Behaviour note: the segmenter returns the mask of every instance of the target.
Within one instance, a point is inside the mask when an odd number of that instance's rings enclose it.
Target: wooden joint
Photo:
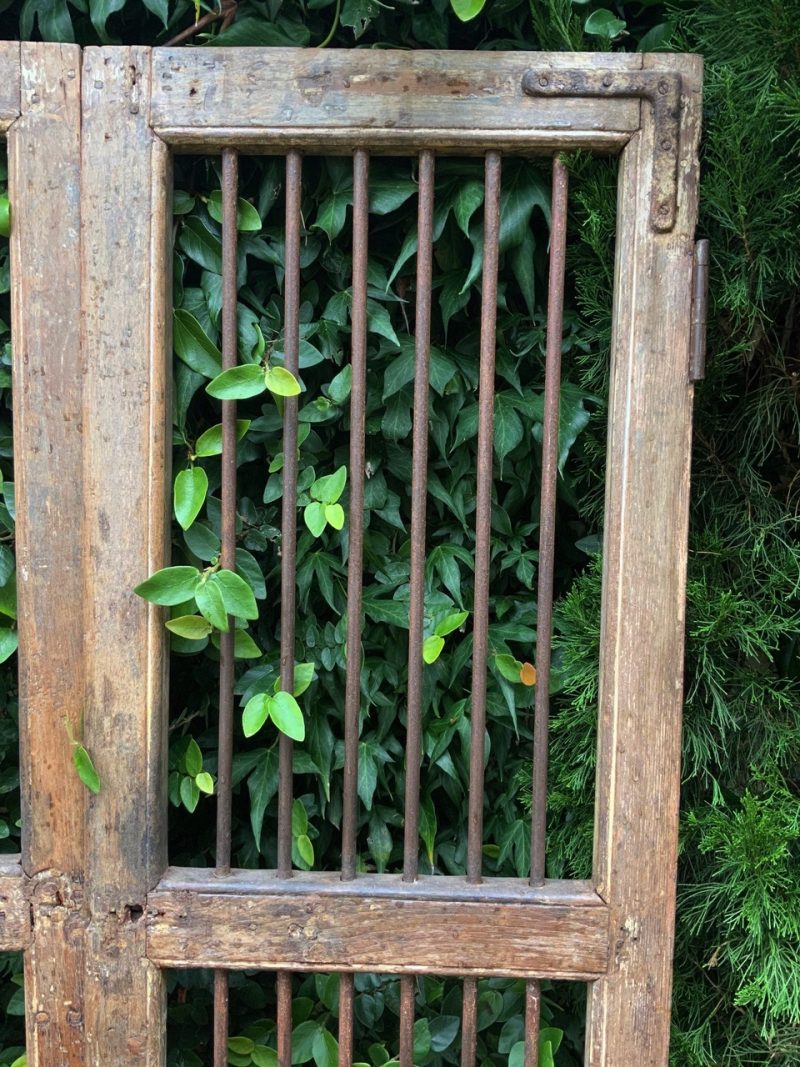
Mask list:
[[[523,92],[532,97],[551,97],[555,96],[643,98],[652,104],[655,129],[653,163],[651,181],[651,202],[650,219],[652,228],[659,232],[668,232],[674,228],[677,212],[678,157],[679,153],[682,80],[680,73],[651,70],[636,71],[571,69],[561,70],[547,68],[527,70],[522,80]]]

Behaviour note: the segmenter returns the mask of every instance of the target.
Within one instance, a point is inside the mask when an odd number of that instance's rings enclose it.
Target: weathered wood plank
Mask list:
[[[230,878],[216,879],[212,871],[170,871],[148,900],[148,956],[161,966],[318,970],[540,977],[586,980],[605,973],[608,955],[608,918],[606,905],[583,883],[550,883],[540,890],[513,879],[489,880],[479,886],[469,886],[460,878],[429,878],[410,885],[393,876],[367,876],[343,883],[338,875],[307,874],[283,883],[268,871],[235,872]]]
[[[13,121],[17,119],[20,113],[20,43],[11,41],[0,41],[0,132],[6,131]]]
[[[428,145],[480,151],[489,147],[538,145],[542,150],[574,142],[589,147],[608,145],[609,135],[628,135],[639,127],[639,102],[631,99],[534,99],[521,91],[522,76],[531,68],[576,66],[639,69],[643,58],[634,54],[579,54],[500,52],[333,50],[287,48],[221,49],[204,50],[158,49],[153,52],[152,124],[160,134],[181,145],[199,144],[210,135],[217,143],[226,128],[235,128],[238,143],[246,133],[248,147],[278,141],[299,144],[334,140],[341,148],[370,141],[384,149]],[[530,131],[553,131],[549,137]]]
[[[642,107],[643,126],[623,154],[620,181],[604,557],[596,824],[594,868],[598,892],[610,904],[613,952],[608,976],[593,985],[590,999],[586,1067],[666,1067],[668,1057],[679,799],[684,611],[692,394],[688,379],[691,283],[697,192],[702,63],[699,57],[647,57],[648,68],[682,70],[686,103],[683,110],[677,222],[673,232],[658,235],[649,225],[650,174],[654,146],[651,108]]]
[[[27,948],[31,940],[31,911],[25,894],[25,879],[19,856],[4,856],[0,862],[0,952],[16,952]]]
[[[25,959],[28,1063],[33,1067],[57,1063],[72,1067],[84,1065],[83,993],[85,916],[82,907],[84,828],[87,792],[75,774],[68,728],[79,737],[83,712],[82,555],[80,533],[82,518],[82,363],[80,339],[80,51],[77,47],[26,43],[21,46],[21,115],[8,134],[10,200],[12,204],[11,254],[15,464],[17,495],[17,546],[22,824],[22,866],[32,881],[28,888],[34,938]]]
[[[92,917],[88,942],[86,1013],[89,1041],[85,1063],[94,1067],[156,1067],[164,1062],[165,1021],[162,975],[146,961],[143,913],[148,893],[166,867],[166,652],[162,614],[133,595],[132,587],[167,561],[169,451],[167,447],[169,350],[166,321],[169,305],[171,176],[168,151],[147,126],[149,95],[149,49],[113,48],[84,51],[82,223],[83,227],[83,315],[86,364],[84,482],[86,583],[84,625],[86,645],[86,740],[103,784],[88,813],[86,899]]]

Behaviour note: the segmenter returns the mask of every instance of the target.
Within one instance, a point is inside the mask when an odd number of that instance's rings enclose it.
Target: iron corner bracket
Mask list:
[[[645,98],[652,104],[655,129],[655,150],[653,162],[651,197],[651,227],[658,232],[668,232],[674,227],[677,213],[677,186],[682,80],[680,73],[651,70],[628,71],[543,68],[526,71],[522,79],[522,90],[528,96],[616,97]]]

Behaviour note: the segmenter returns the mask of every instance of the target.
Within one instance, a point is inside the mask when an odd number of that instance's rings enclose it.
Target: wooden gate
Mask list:
[[[410,1067],[414,974],[463,975],[462,1064],[474,1064],[476,977],[510,976],[528,979],[528,1064],[535,1064],[540,978],[589,982],[588,1067],[665,1066],[668,1050],[678,810],[684,597],[691,404],[691,313],[701,77],[698,57],[578,54],[106,48],[0,44],[0,130],[8,136],[11,201],[23,805],[23,856],[0,873],[2,949],[24,949],[30,1067],[160,1065],[165,1061],[164,966],[215,968],[215,1065],[226,1064],[227,968],[278,970],[279,1062],[291,1063],[291,971],[341,971],[340,1063],[351,1063],[352,973],[364,971],[402,974],[401,1064]],[[237,152],[286,155],[286,359],[290,370],[297,355],[299,196],[303,152],[354,155],[354,224],[349,607],[343,871],[292,875],[287,821],[291,807],[291,742],[282,738],[278,871],[230,871],[231,650],[222,642],[217,869],[170,869],[166,854],[167,657],[162,612],[125,591],[168,562],[171,156],[175,152],[223,153],[223,359],[235,364]],[[418,876],[417,855],[422,588],[425,548],[426,407],[433,172],[438,153],[485,156],[486,182],[472,706],[473,739],[482,739],[485,693],[496,283],[502,162],[506,154],[555,155],[540,561],[532,871],[530,880],[481,878],[482,743],[472,745],[467,877]],[[557,152],[576,148],[620,155],[605,543],[594,871],[589,883],[544,878],[549,643],[567,180]],[[403,875],[355,875],[361,500],[363,465],[368,166],[370,152],[419,156],[420,190],[417,321],[405,868]],[[283,526],[282,685],[292,687],[295,504],[288,464]],[[227,401],[223,557],[229,554],[235,500],[234,405]],[[66,723],[84,738],[104,784],[95,797],[76,778]],[[286,403],[285,456],[294,455],[296,404]]]

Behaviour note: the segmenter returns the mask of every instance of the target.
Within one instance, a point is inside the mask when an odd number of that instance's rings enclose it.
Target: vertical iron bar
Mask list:
[[[486,677],[488,652],[489,598],[489,573],[490,569],[494,391],[497,293],[500,219],[501,155],[495,151],[487,153],[485,167],[484,252],[482,282],[476,506],[476,531],[473,628],[474,634],[472,673],[467,878],[470,883],[480,883],[481,877],[483,813],[484,745],[486,710]]]
[[[215,872],[222,876],[230,873],[231,853],[231,814],[232,802],[231,779],[233,735],[234,644],[234,619],[228,616],[228,632],[220,635],[217,809]],[[222,155],[222,267],[223,274],[222,325],[222,369],[226,370],[236,366],[238,359],[237,328],[237,229],[238,153],[228,148]],[[221,516],[221,566],[226,569],[235,570],[236,511],[236,401],[222,401]],[[229,1005],[227,972],[217,969],[214,979],[214,1067],[226,1067],[228,1060],[228,1025]]]
[[[474,1067],[476,1061],[477,1043],[477,979],[472,977],[463,978],[463,989],[461,1060],[461,1067]]]
[[[367,298],[369,200],[369,155],[366,150],[356,149],[353,161],[353,234],[351,368],[349,481],[347,613],[347,652],[345,698],[342,840],[342,880],[353,880],[356,874],[358,809],[357,802],[358,749],[360,725],[361,612],[363,575],[363,527],[365,456]],[[352,1062],[354,979],[352,974],[342,974],[339,988],[339,1067],[349,1067]]]
[[[339,988],[338,1067],[351,1067],[353,1054],[354,986],[353,974],[347,973],[340,976]]]
[[[282,691],[294,692],[295,636],[297,449],[298,404],[297,397],[285,397],[284,401],[282,522],[281,537],[281,617],[280,682]],[[298,372],[299,351],[300,254],[301,198],[302,158],[297,150],[289,150],[286,158],[284,324],[284,357],[286,369],[296,376]],[[279,746],[278,848],[278,877],[292,877],[292,848],[291,819],[293,794],[292,781],[293,748],[291,739],[280,733]]]
[[[410,593],[405,801],[403,881],[412,882],[417,879],[419,846],[418,840],[423,676],[422,646],[423,642],[427,493],[429,358],[430,341],[434,186],[434,152],[421,152],[419,163],[418,243],[417,258],[415,330],[415,364],[412,453]]]
[[[433,152],[424,150],[419,157],[418,229],[415,325],[415,366],[412,451],[410,595],[408,653],[408,678],[403,881],[412,882],[418,877],[418,855],[423,669],[422,651],[424,615],[428,435],[429,429],[428,410],[434,192],[435,160]],[[400,981],[400,1067],[412,1067],[416,979],[405,974]]]
[[[537,612],[536,680],[533,755],[531,870],[531,885],[540,886],[544,883],[548,750],[549,708],[554,570],[556,498],[557,492],[560,387],[567,215],[568,171],[561,158],[556,155],[553,165],[552,210],[545,369],[544,418],[543,424]]]
[[[297,455],[298,397],[285,397],[284,401],[282,525],[281,532],[281,609],[280,686],[283,691],[294,692],[296,571]],[[297,377],[299,366],[300,244],[301,226],[302,158],[297,150],[289,150],[286,159],[285,196],[284,360],[285,368]],[[293,746],[290,738],[281,732],[279,739],[278,850],[278,878],[292,877],[292,820],[293,782],[292,778]],[[277,1024],[280,1067],[289,1067],[291,1060],[291,1015],[292,987],[290,973],[279,973],[277,977]]]
[[[292,1055],[291,1035],[292,1031],[292,977],[289,971],[278,972],[276,979],[277,1001],[277,1049],[278,1067],[291,1067]]]
[[[349,541],[347,599],[347,657],[345,694],[343,814],[342,819],[342,878],[347,880],[355,877],[357,847],[357,768],[360,713],[361,624],[363,541],[363,511],[365,464],[366,364],[368,241],[368,203],[369,155],[365,149],[357,149],[354,154],[353,197],[353,250],[351,358],[352,380],[350,403],[349,507],[348,522]]]
[[[540,982],[533,980],[526,983],[525,1022],[525,1048],[524,1067],[538,1067],[539,1061],[538,1049],[539,1041],[541,1005]]]
[[[467,880],[472,883],[481,882],[484,791],[484,746],[486,711],[486,678],[488,654],[489,590],[491,547],[491,519],[496,323],[500,220],[501,158],[499,152],[487,152],[485,164],[484,251],[482,281],[476,505],[476,531],[473,627],[473,645],[468,818]],[[461,1067],[474,1067],[477,1046],[477,978],[465,978],[463,986]]]
[[[559,155],[553,160],[552,205],[545,370],[544,407],[537,608],[536,688],[534,724],[531,846],[531,885],[540,886],[544,883],[546,867],[546,821],[550,675],[554,581],[555,526],[558,467],[559,415],[567,218],[568,169]],[[525,1067],[537,1067],[541,995],[539,982],[531,979],[526,986],[526,1038]]]

